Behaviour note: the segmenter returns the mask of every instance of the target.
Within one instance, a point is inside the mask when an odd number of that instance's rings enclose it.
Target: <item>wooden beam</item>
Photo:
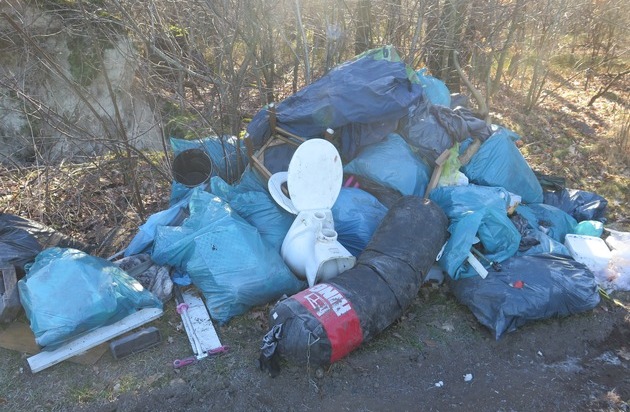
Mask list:
[[[424,197],[425,199],[429,197],[430,192],[436,187],[439,181],[442,172],[443,166],[446,162],[450,156],[450,149],[447,149],[435,160],[436,166],[433,171],[431,178],[427,186]]]
[[[477,152],[479,149],[481,145],[481,141],[479,139],[475,138],[471,144],[469,145],[464,153],[458,157],[458,159],[461,165],[464,166],[469,163],[472,158]]]

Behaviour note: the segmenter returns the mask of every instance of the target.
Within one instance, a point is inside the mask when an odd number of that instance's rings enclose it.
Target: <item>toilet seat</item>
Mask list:
[[[278,205],[293,214],[308,210],[322,210],[331,209],[335,202],[341,189],[343,176],[343,166],[337,149],[329,141],[322,139],[309,139],[298,147],[291,160],[287,172],[279,172],[272,175],[268,182],[268,188],[271,195]],[[286,182],[290,198],[283,193],[282,186]]]

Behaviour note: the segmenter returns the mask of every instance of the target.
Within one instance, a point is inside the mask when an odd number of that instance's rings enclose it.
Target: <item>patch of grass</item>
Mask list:
[[[569,150],[567,148],[563,148],[561,149],[555,150],[553,153],[554,158],[561,159],[559,160],[564,160],[567,156],[569,154]]]
[[[79,404],[79,405],[91,403],[99,400],[103,400],[107,398],[107,392],[101,389],[97,389],[93,387],[89,386],[81,386],[83,387],[71,388],[69,391],[69,400],[74,404]]]

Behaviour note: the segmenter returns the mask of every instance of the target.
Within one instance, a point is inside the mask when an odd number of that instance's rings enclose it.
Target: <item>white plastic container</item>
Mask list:
[[[567,234],[565,238],[565,245],[575,260],[584,264],[593,272],[599,272],[606,269],[612,256],[611,252],[604,240],[598,237],[583,235]]]

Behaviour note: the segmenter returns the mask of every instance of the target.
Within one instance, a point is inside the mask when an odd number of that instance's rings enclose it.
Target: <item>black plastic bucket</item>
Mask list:
[[[193,187],[201,184],[207,181],[211,177],[212,171],[212,161],[205,151],[198,149],[189,149],[180,153],[173,159],[172,169],[174,180],[188,187]]]

